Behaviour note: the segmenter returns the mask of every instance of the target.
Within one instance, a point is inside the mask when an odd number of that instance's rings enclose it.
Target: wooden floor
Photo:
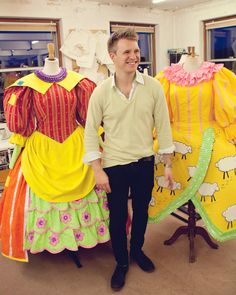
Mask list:
[[[182,222],[170,216],[159,224],[149,224],[146,235],[145,252],[152,258],[155,263],[157,268],[154,273],[145,273],[141,270],[135,264],[131,264],[127,276],[126,285],[118,294],[137,295],[141,294],[150,295],[236,295],[236,240],[232,240],[221,244],[218,250],[213,250],[205,243],[201,237],[197,237],[195,241],[197,261],[190,264],[188,261],[188,241],[186,237],[181,237],[171,246],[164,246],[163,241],[169,238],[178,226],[182,225]],[[83,295],[105,295],[114,293],[110,288],[110,277],[114,267],[110,243],[106,243],[98,246],[92,249],[79,249],[81,263],[83,264],[83,268],[77,268],[70,258],[64,253],[54,255],[47,253],[43,253],[35,255],[30,255],[30,263],[24,263],[12,261],[4,257],[0,256],[0,295],[70,295],[74,294]]]

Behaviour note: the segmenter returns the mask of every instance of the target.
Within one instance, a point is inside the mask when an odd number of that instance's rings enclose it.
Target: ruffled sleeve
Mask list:
[[[224,129],[226,136],[227,140],[234,141],[232,142],[236,143],[236,75],[231,71],[223,67],[219,72],[215,74],[213,82],[214,98],[214,110],[215,118],[218,124]]]
[[[158,73],[155,77],[155,79],[157,79],[161,84],[163,88],[164,92],[167,102],[169,113],[170,121],[173,122],[173,115],[171,106],[170,101],[170,83],[166,77],[165,76],[164,72],[162,72]]]
[[[35,128],[34,121],[34,113],[32,109],[32,100],[31,98],[32,94],[32,90],[27,87],[10,87],[5,90],[4,97],[4,109],[7,125],[10,131],[20,135],[24,137],[27,137],[31,135]]]
[[[77,104],[77,119],[80,124],[84,127],[85,127],[85,125],[87,114],[89,100],[92,93],[96,86],[96,84],[92,81],[86,78],[85,78],[76,86]]]

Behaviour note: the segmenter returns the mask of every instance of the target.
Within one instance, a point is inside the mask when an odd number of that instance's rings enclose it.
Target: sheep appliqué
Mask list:
[[[214,195],[215,192],[220,190],[219,189],[219,188],[217,183],[203,183],[200,187],[198,191],[198,193],[199,193],[201,197],[201,201],[203,201],[205,202],[207,196],[209,196],[211,198],[211,202],[216,201],[216,199]]]
[[[189,179],[188,177],[187,182],[191,180],[190,179],[194,176],[196,169],[196,167],[194,166],[188,166],[187,169],[188,167]]]
[[[236,154],[235,156],[225,157],[221,159],[217,162],[216,162],[215,166],[222,172],[223,172],[223,179],[225,179],[225,176],[226,174],[228,179],[229,177],[228,171],[234,170],[234,174],[236,175]]]
[[[157,193],[160,190],[161,193],[163,190],[163,188],[167,188],[167,183],[166,185],[165,177],[163,176],[156,176],[156,182],[158,186]],[[181,188],[181,184],[176,182],[175,183],[174,181],[172,190],[170,190],[170,195],[175,195],[175,190],[178,189],[180,190]]]
[[[229,207],[223,212],[222,213],[222,214],[227,222],[227,229],[232,228],[233,228],[233,221],[236,220],[236,205],[234,205]]]
[[[186,159],[186,154],[188,153],[192,153],[192,148],[191,146],[187,146],[187,145],[181,142],[175,141],[173,142],[175,146],[174,157],[175,155],[175,153],[180,153],[182,155],[181,159]]]

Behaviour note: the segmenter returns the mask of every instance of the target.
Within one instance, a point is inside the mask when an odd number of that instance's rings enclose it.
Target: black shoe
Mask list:
[[[130,255],[131,259],[135,261],[142,270],[146,272],[153,272],[155,270],[155,266],[151,260],[142,252],[144,251],[140,251],[137,253],[132,253],[131,251]]]
[[[118,291],[124,286],[125,282],[125,277],[128,270],[128,265],[124,266],[117,265],[111,279],[111,287],[114,291]]]

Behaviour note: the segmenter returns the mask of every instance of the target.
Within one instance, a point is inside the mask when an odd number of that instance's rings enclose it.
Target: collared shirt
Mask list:
[[[140,72],[138,71],[136,71],[136,74],[134,79],[132,83],[132,87],[130,93],[129,92],[129,97],[126,97],[119,89],[116,85],[115,80],[115,73],[112,77],[112,87],[114,87],[118,93],[124,97],[126,99],[131,100],[133,96],[135,90],[138,84],[139,83],[143,85],[144,85],[144,80]]]

